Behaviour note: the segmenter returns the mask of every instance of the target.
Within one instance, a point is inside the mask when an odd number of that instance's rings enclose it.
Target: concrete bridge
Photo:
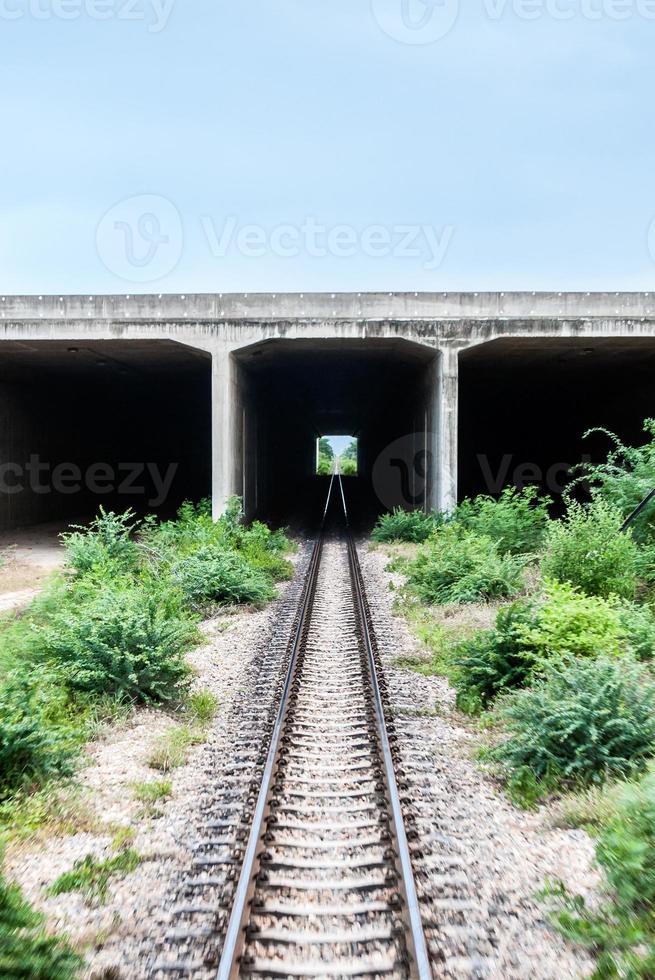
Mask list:
[[[230,494],[242,494],[249,513],[289,515],[311,480],[317,434],[356,434],[359,440],[361,487],[379,507],[412,502],[448,510],[460,495],[494,489],[507,482],[538,482],[552,490],[565,465],[581,458],[583,429],[598,424],[615,428],[626,439],[639,440],[641,419],[655,413],[655,293],[382,293],[0,296],[0,526],[8,527],[75,515],[105,505],[160,506],[211,493],[217,514]]]

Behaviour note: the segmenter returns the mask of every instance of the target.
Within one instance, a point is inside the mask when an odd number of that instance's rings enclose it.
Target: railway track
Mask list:
[[[259,758],[257,793],[250,791],[248,835],[235,831],[241,870],[234,874],[234,858],[216,859],[227,883],[232,882],[229,908],[198,932],[206,942],[213,928],[222,952],[218,968],[211,974],[221,980],[239,977],[409,977],[427,980],[431,975],[379,682],[375,644],[357,552],[347,525],[347,511],[341,478],[331,480],[321,531],[314,545],[293,621],[282,687],[271,726],[267,752]],[[179,959],[160,966],[160,974],[208,975],[206,970],[195,972],[187,947],[185,971]],[[341,534],[327,534],[326,524],[333,510],[339,510],[343,528]],[[181,933],[188,946],[195,933],[193,929]],[[229,826],[230,819],[212,823],[217,829]]]

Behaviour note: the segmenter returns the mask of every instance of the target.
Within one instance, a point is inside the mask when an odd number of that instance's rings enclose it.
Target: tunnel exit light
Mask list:
[[[345,477],[358,475],[358,441],[356,437],[347,435],[324,435],[317,438],[316,443],[316,467],[315,471],[317,475],[325,476],[338,472]]]

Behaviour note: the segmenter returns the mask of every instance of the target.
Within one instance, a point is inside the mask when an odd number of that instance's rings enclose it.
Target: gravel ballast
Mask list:
[[[398,658],[414,658],[423,652],[404,619],[393,614],[393,598],[400,579],[386,570],[389,560],[383,549],[369,550],[364,543],[359,552],[398,740],[398,747],[407,785],[405,796],[406,819],[414,820],[421,848],[414,862],[436,977],[487,977],[508,980],[549,980],[584,977],[594,968],[585,954],[567,944],[549,926],[536,896],[548,880],[561,880],[575,893],[592,898],[598,877],[592,867],[594,848],[591,838],[581,830],[551,829],[548,811],[523,812],[512,805],[491,779],[484,775],[472,757],[478,741],[455,708],[455,693],[445,678],[425,676],[394,664]]]
[[[409,827],[417,832],[414,861],[435,976],[549,980],[587,976],[592,964],[550,929],[536,895],[548,879],[562,879],[574,892],[591,896],[597,881],[592,867],[593,843],[584,832],[549,828],[546,812],[525,813],[515,808],[472,758],[477,739],[454,709],[454,693],[444,678],[423,676],[394,664],[395,659],[415,655],[419,646],[404,619],[394,615],[388,559],[382,550],[369,551],[365,544],[358,549],[383,666],[403,770],[403,802]],[[88,957],[85,978],[139,980],[150,978],[181,882],[197,854],[198,815],[235,754],[235,725],[259,674],[262,657],[289,627],[289,615],[309,550],[300,550],[295,580],[280,589],[280,598],[264,610],[222,614],[204,624],[207,642],[190,654],[199,687],[213,692],[220,708],[205,744],[192,749],[187,763],[166,776],[172,780],[173,798],[158,804],[159,816],[143,816],[143,806],[135,799],[133,785],[163,777],[146,764],[154,740],[178,721],[160,712],[142,709],[88,747],[89,763],[82,775],[87,810],[84,833],[52,837],[43,843],[11,847],[5,863],[33,903],[46,912],[50,926],[69,935]],[[111,855],[112,840],[118,827],[130,827],[136,835],[130,843],[144,858],[135,872],[111,882],[106,902],[90,903],[75,892],[48,899],[44,890],[77,860],[91,853],[102,859]]]

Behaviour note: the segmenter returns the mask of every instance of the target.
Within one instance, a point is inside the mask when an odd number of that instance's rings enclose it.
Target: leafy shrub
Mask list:
[[[604,876],[605,900],[599,909],[588,910],[582,897],[571,897],[562,886],[554,891],[560,900],[560,907],[554,920],[566,938],[585,944],[598,957],[594,977],[601,978],[620,977],[651,980],[655,970],[655,773],[650,772],[640,782],[626,784],[612,807],[613,812],[602,829],[596,851],[596,861]]]
[[[536,610],[532,622],[525,622],[519,629],[520,637],[524,647],[530,650],[534,662],[544,662],[569,654],[586,657],[601,656],[616,656],[626,652],[628,645],[628,630],[624,623],[630,618],[627,612],[620,609],[616,602],[585,594],[567,583],[549,582],[546,587],[545,600]]]
[[[546,549],[541,565],[544,577],[571,583],[591,595],[608,596],[613,594],[629,599],[634,598],[637,582],[638,548],[630,532],[620,533],[622,518],[621,512],[601,499],[589,505],[571,504],[565,518],[549,526],[546,537]]]
[[[267,574],[256,568],[242,555],[221,546],[209,545],[198,549],[176,564],[173,569],[173,577],[186,599],[192,606],[197,607],[210,603],[230,604],[235,603],[262,603],[274,597],[275,591]]]
[[[334,450],[330,440],[326,437],[320,437],[318,445],[318,452],[317,475],[329,475],[334,472],[335,458]]]
[[[385,542],[400,541],[416,543],[425,542],[439,525],[443,523],[441,516],[433,513],[426,513],[420,510],[405,510],[401,508],[396,508],[390,513],[384,514],[379,517],[371,535],[373,540],[379,542]]]
[[[549,498],[540,497],[536,488],[530,486],[520,490],[515,487],[506,487],[499,498],[483,495],[463,501],[457,508],[454,519],[459,525],[477,533],[492,538],[498,545],[501,553],[522,554],[537,552],[541,547],[549,521],[548,510]]]
[[[122,571],[134,570],[138,564],[139,550],[131,535],[136,525],[133,519],[135,515],[130,509],[121,515],[106,511],[101,506],[99,515],[86,527],[77,526],[73,532],[61,535],[66,551],[67,564],[80,577],[95,570],[112,566]]]
[[[456,647],[454,658],[457,670],[453,679],[458,692],[458,706],[472,713],[486,706],[501,692],[529,684],[549,663],[562,660],[568,656],[587,657],[616,657],[627,653],[638,659],[650,659],[655,645],[655,618],[649,608],[611,598],[607,600],[582,593],[571,585],[549,582],[542,600],[518,601],[499,609],[494,629],[481,631],[462,641]]]
[[[255,568],[267,573],[275,580],[289,579],[293,573],[293,564],[284,557],[284,553],[289,550],[289,542],[283,532],[279,531],[273,532],[263,523],[255,521],[249,527],[239,529],[235,536],[235,544],[240,554]]]
[[[0,976],[14,980],[74,980],[83,962],[62,939],[46,934],[44,917],[29,906],[17,886],[10,884],[0,876]]]
[[[522,601],[517,601],[499,610],[494,629],[480,631],[457,645],[454,658],[458,673],[454,678],[457,691],[457,704],[460,709],[474,713],[485,707],[500,693],[514,688],[523,687],[531,677],[534,661],[524,643],[524,627],[532,625],[534,617],[533,605]]]
[[[655,685],[637,664],[622,658],[610,659],[602,657],[546,666],[544,676],[533,688],[507,695],[498,714],[506,726],[508,738],[494,749],[491,756],[503,763],[514,779],[526,770],[538,779],[554,777],[573,783],[601,782],[609,775],[627,775],[642,768],[647,758],[655,755]]]
[[[601,499],[620,512],[624,520],[655,486],[655,419],[646,419],[643,428],[649,438],[645,444],[637,447],[626,446],[617,435],[603,428],[593,428],[584,433],[585,438],[598,434],[606,436],[612,445],[603,464],[582,463],[575,467],[576,475],[568,489],[568,497],[580,485],[589,488],[594,499]],[[651,502],[637,518],[631,526],[635,539],[639,542],[655,540],[655,500]]]
[[[71,775],[73,751],[70,737],[64,729],[54,724],[52,718],[53,708],[52,699],[58,694],[45,676],[29,678],[23,670],[11,675],[0,688],[0,800],[4,800],[21,789],[31,788],[42,785],[55,776]]]
[[[339,458],[339,470],[342,476],[357,476],[357,460],[342,456]]]
[[[79,593],[78,599],[37,629],[41,644],[41,656],[56,664],[69,689],[95,697],[110,695],[117,699],[146,702],[168,701],[178,696],[188,673],[183,653],[197,638],[195,623],[182,611],[175,595],[153,585],[134,582],[128,579]]]
[[[243,523],[243,512],[240,498],[234,497],[229,500],[224,514],[216,522],[212,519],[210,502],[204,501],[197,505],[185,502],[180,509],[177,520],[158,524],[153,521],[147,521],[142,537],[143,543],[158,564],[167,563],[175,565],[182,559],[195,553],[218,549],[224,552],[237,552],[254,568],[262,571],[274,579],[290,578],[294,568],[284,556],[291,548],[289,540],[282,530],[272,531],[263,523],[256,521],[248,526]]]
[[[617,613],[621,630],[625,638],[628,650],[639,660],[651,660],[655,651],[655,616],[649,607],[629,602],[622,602],[617,605]]]
[[[500,554],[498,546],[491,538],[461,529],[455,525],[446,525],[436,536],[420,548],[417,558],[408,565],[408,587],[425,603],[470,602],[508,597],[518,592],[523,584],[524,561],[518,557]]]

